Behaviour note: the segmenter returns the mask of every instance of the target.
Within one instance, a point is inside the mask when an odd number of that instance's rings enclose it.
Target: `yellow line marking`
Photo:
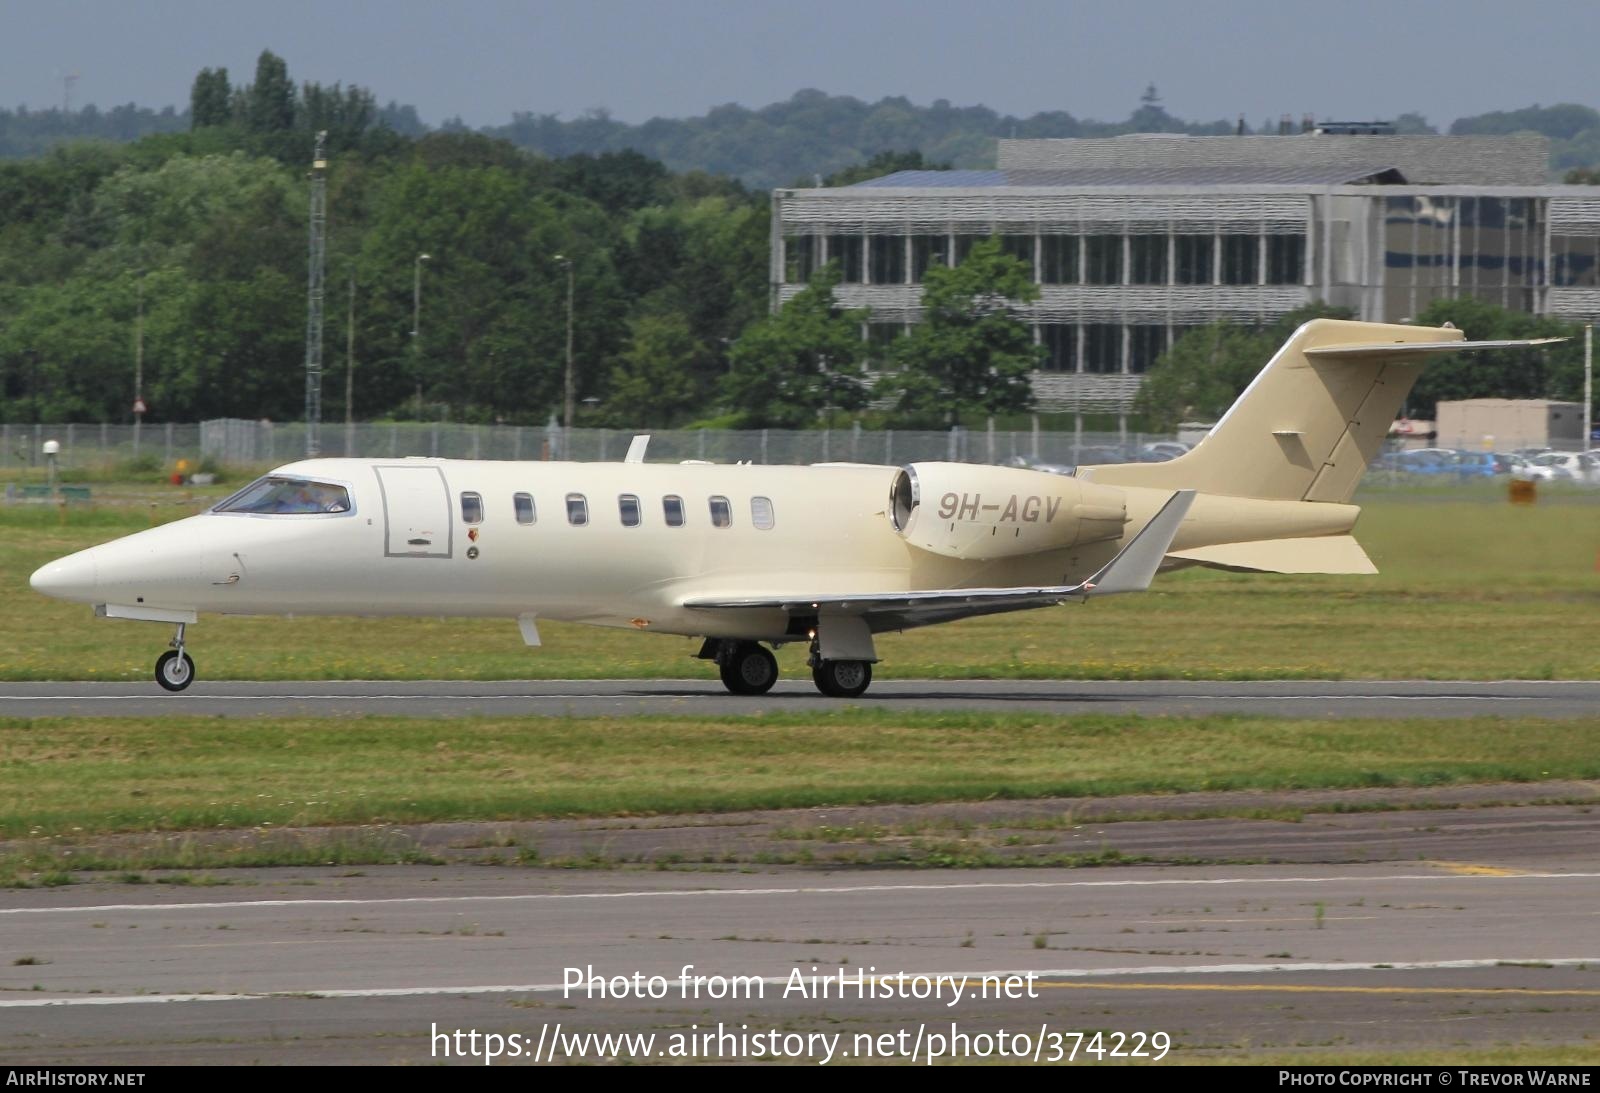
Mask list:
[[[1553,996],[1600,997],[1600,989],[1466,988],[1432,987],[1388,987],[1242,984],[1108,983],[1092,983],[1049,981],[1036,981],[1033,986],[1054,989],[1129,991],[1153,990],[1170,991],[1219,992],[1322,993],[1374,995],[1481,995],[1538,997]]]
[[[1436,860],[1427,863],[1457,875],[1472,876],[1508,877],[1525,875],[1522,871],[1501,867],[1473,863]]]

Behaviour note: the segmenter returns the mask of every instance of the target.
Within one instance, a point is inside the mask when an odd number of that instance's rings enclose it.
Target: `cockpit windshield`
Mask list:
[[[351,507],[347,489],[339,485],[274,475],[261,478],[218,505],[213,511],[220,512],[262,514],[312,514],[349,512]]]

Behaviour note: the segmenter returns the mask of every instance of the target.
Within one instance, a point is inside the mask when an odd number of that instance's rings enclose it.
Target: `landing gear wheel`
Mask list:
[[[159,685],[168,691],[177,692],[186,689],[193,681],[195,673],[193,661],[186,652],[178,650],[169,650],[161,655],[156,662],[155,678]]]
[[[770,651],[759,645],[751,643],[739,645],[720,665],[720,675],[725,686],[731,693],[741,695],[757,695],[766,693],[773,687],[779,676],[779,671],[776,659]]]
[[[814,683],[820,692],[828,697],[845,698],[854,698],[865,692],[871,683],[872,671],[871,662],[854,660],[821,660],[812,669]]]

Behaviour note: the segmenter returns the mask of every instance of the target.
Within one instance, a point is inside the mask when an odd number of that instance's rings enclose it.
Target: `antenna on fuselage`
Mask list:
[[[651,434],[638,434],[633,437],[623,462],[629,464],[644,463],[646,451],[651,438]]]

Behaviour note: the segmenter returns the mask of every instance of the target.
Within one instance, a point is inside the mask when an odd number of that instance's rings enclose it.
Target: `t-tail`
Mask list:
[[[1392,422],[1430,356],[1479,349],[1522,348],[1564,340],[1555,338],[1520,341],[1468,341],[1459,329],[1315,319],[1300,326],[1193,451],[1165,463],[1096,466],[1084,474],[1102,484],[1196,490],[1204,494],[1267,500],[1348,503],[1368,465],[1379,455]]]

